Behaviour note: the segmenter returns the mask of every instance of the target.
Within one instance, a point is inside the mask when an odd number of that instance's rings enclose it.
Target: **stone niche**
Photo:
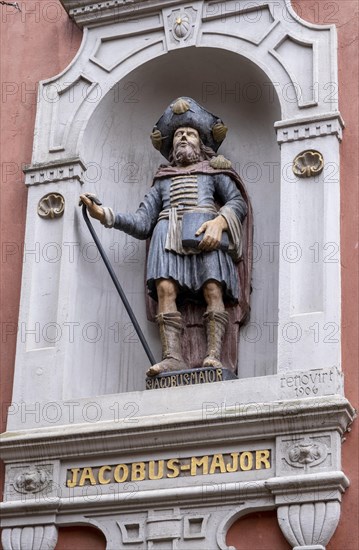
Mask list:
[[[13,398],[9,411],[7,431],[2,437],[3,456],[7,464],[5,498],[2,508],[3,548],[55,548],[59,525],[90,524],[104,532],[108,548],[227,548],[225,537],[229,526],[239,517],[253,510],[277,509],[280,528],[295,549],[324,549],[339,520],[341,495],[349,484],[340,464],[340,440],[355,416],[344,395],[340,361],[339,148],[343,124],[337,106],[336,38],[334,26],[314,26],[299,19],[287,1],[244,3],[236,1],[116,1],[62,0],[65,10],[84,31],[83,43],[75,59],[63,73],[40,84],[32,163],[25,172],[29,191],[26,230],[26,248],[38,247],[24,267]],[[189,387],[144,391],[144,375],[148,362],[90,237],[77,204],[81,191],[95,192],[116,210],[134,210],[150,185],[161,159],[148,140],[152,127],[170,101],[181,95],[191,96],[224,119],[230,130],[220,151],[231,160],[247,186],[254,209],[254,261],[250,321],[240,331],[238,380]],[[155,355],[160,358],[157,328],[147,321],[144,300],[144,242],[95,226]]]
[[[169,101],[181,95],[195,97],[210,110],[218,111],[229,126],[229,134],[221,149],[247,180],[256,218],[255,237],[258,260],[254,263],[251,323],[241,340],[239,376],[243,378],[276,373],[277,359],[277,337],[274,329],[272,341],[269,337],[258,338],[256,332],[266,328],[264,324],[269,318],[274,328],[278,320],[278,253],[270,263],[260,256],[263,243],[278,242],[279,236],[280,168],[280,155],[273,124],[278,120],[280,109],[275,91],[265,74],[251,62],[233,53],[218,49],[189,47],[170,52],[142,65],[116,84],[99,103],[84,131],[81,148],[81,157],[88,168],[83,189],[96,192],[103,202],[114,206],[117,211],[134,211],[152,184],[152,178],[158,166],[164,159],[151,146],[149,132]],[[75,310],[82,325],[94,319],[103,327],[104,337],[96,345],[95,355],[93,343],[81,341],[74,351],[71,368],[71,383],[65,384],[70,398],[90,395],[143,389],[144,375],[148,362],[101,261],[91,265],[86,261],[80,263],[76,272],[77,284]],[[112,258],[116,260],[116,271],[134,309],[158,358],[160,354],[157,328],[146,320],[144,280],[146,244],[119,232],[97,228]],[[83,223],[79,214],[77,223],[80,227],[82,243],[88,241],[87,228],[82,232]],[[106,357],[106,370],[100,373],[98,367],[101,357]],[[84,378],[83,367],[88,374]],[[86,362],[81,361],[85,353]]]

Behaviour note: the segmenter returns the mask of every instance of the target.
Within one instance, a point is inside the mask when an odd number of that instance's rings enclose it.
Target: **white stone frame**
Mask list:
[[[98,89],[106,91],[137,67],[173,49],[191,46],[221,48],[240,54],[264,70],[277,90],[283,116],[275,125],[281,153],[281,201],[279,250],[289,252],[287,242],[308,245],[307,234],[319,249],[307,250],[303,263],[281,256],[279,282],[279,327],[277,376],[215,384],[216,400],[210,419],[203,416],[203,404],[214,402],[209,387],[196,388],[197,407],[190,387],[159,391],[155,404],[149,391],[116,396],[122,428],[114,423],[111,396],[96,397],[101,407],[103,424],[83,424],[80,413],[90,400],[81,400],[67,421],[48,422],[35,408],[46,399],[67,412],[70,403],[63,402],[62,392],[65,363],[69,350],[65,347],[34,347],[30,352],[18,338],[13,401],[3,445],[10,487],[13,468],[23,466],[24,475],[30,467],[39,467],[39,456],[53,471],[54,492],[37,499],[31,493],[24,501],[9,490],[3,507],[4,549],[9,550],[21,539],[39,549],[56,547],[56,526],[88,522],[104,530],[110,548],[127,548],[124,523],[134,521],[146,526],[146,533],[138,531],[142,543],[155,548],[165,519],[153,516],[157,507],[172,509],[172,518],[184,525],[171,535],[171,548],[191,548],[186,533],[189,509],[204,516],[212,513],[212,525],[203,539],[194,537],[193,548],[226,548],[225,532],[236,517],[255,509],[277,508],[282,531],[295,548],[324,548],[339,520],[340,496],[349,483],[340,469],[340,439],[355,415],[344,397],[340,372],[340,341],[334,329],[340,326],[339,196],[339,146],[343,124],[337,105],[336,31],[333,26],[316,26],[300,20],[287,0],[247,2],[198,0],[191,2],[168,0],[90,2],[86,0],[62,0],[63,5],[84,32],[82,46],[71,64],[60,75],[40,83],[32,162],[25,175],[29,191],[26,242],[39,240],[36,206],[40,198],[53,189],[74,204],[83,184],[85,165],[80,157],[82,136],[97,104],[93,99]],[[154,436],[160,440],[156,455],[161,456],[161,446],[177,450],[179,444],[209,446],[224,437],[224,427],[228,441],[268,441],[277,454],[271,477],[250,483],[233,480],[225,484],[226,504],[213,488],[208,505],[200,498],[195,485],[154,491],[140,489],[129,507],[125,495],[114,505],[109,494],[102,494],[100,501],[89,503],[81,496],[58,495],[55,490],[68,461],[85,452],[96,462],[103,453],[104,441],[108,453],[124,453],[128,436],[142,453],[150,452]],[[71,307],[71,281],[61,261],[53,267],[52,286],[46,289],[51,297],[41,305],[64,322]],[[310,473],[295,467],[286,459],[289,442],[307,438],[317,439],[321,447],[326,436],[328,460],[314,465]],[[38,314],[42,272],[34,265],[24,265],[20,320],[28,319],[27,312]],[[296,154],[309,149],[319,150],[325,159],[324,172],[315,178],[299,180],[290,170]],[[64,217],[49,228],[47,239],[73,241],[75,232],[74,213],[65,207]],[[330,525],[316,540],[292,528],[290,518],[310,518],[320,505],[313,534],[320,530],[320,517],[328,517]],[[173,38],[172,15],[186,11],[191,21],[190,33],[182,39]],[[122,41],[119,57],[107,65],[101,57],[101,47],[110,40]],[[141,414],[135,427],[126,425],[125,407],[129,399],[140,405]],[[46,365],[55,367],[41,385],[30,372]],[[34,418],[26,423],[24,432],[23,410],[34,405]],[[61,110],[61,98],[72,93],[71,110]],[[168,390],[174,403],[170,415],[164,414]],[[296,346],[286,332],[292,328],[301,332]],[[312,217],[298,216],[294,207],[300,201],[300,212],[310,212]],[[240,504],[237,489],[246,490],[246,498]],[[303,400],[298,398],[296,387],[303,388]],[[27,450],[26,457],[17,450],[20,445]],[[318,329],[319,343],[311,334]],[[244,18],[244,24],[238,25],[238,18]],[[255,403],[255,412],[247,412]],[[223,483],[216,477],[214,485]],[[289,498],[297,498],[295,506]]]
[[[332,87],[337,86],[336,49],[336,35],[334,26],[317,26],[304,22],[293,12],[289,1],[243,3],[237,2],[205,2],[201,0],[190,5],[183,2],[137,2],[123,5],[117,2],[105,2],[92,5],[88,2],[62,2],[77,23],[84,26],[84,37],[80,50],[69,66],[60,75],[40,83],[38,108],[35,129],[32,164],[25,175],[29,191],[26,243],[42,240],[36,232],[38,220],[34,213],[35,205],[50,185],[63,194],[68,204],[75,204],[83,181],[84,167],[80,158],[82,137],[98,103],[95,99],[100,90],[102,96],[135,68],[173,49],[190,46],[222,48],[240,54],[259,66],[269,77],[278,93],[283,117],[275,124],[281,152],[281,175],[279,263],[279,325],[277,373],[333,366],[340,367],[340,342],[338,335],[340,324],[339,199],[339,147],[342,125],[335,98],[329,104],[325,101],[332,96]],[[14,393],[14,400],[36,401],[42,399],[43,388],[38,396],[28,367],[46,362],[56,365],[56,370],[46,382],[48,398],[61,399],[65,359],[70,353],[67,344],[51,346],[40,344],[29,353],[25,343],[18,339]],[[54,318],[62,325],[70,311],[72,285],[67,267],[61,261],[52,266],[55,281],[39,307],[37,287],[41,287],[41,274],[35,265],[26,263],[24,267],[20,320],[30,322],[26,312],[35,312],[52,310]],[[305,149],[318,149],[324,155],[325,169],[317,178],[300,179],[293,175],[291,168],[294,157]],[[77,239],[73,209],[68,207],[62,221],[48,227],[47,241],[73,242]],[[168,27],[172,11],[189,10],[193,23],[193,30],[187,38],[174,40]],[[116,48],[119,58],[108,66],[101,58],[101,44],[108,44],[110,37],[116,44],[125,41],[123,48]],[[301,53],[305,61],[313,66],[309,73],[302,71]],[[294,209],[298,202],[300,211],[309,215],[297,214]],[[310,101],[302,101],[298,94],[307,98],[312,94]],[[60,274],[66,277],[64,285],[59,280]],[[66,109],[61,107],[61,101],[66,101]],[[21,391],[20,379],[25,383]]]

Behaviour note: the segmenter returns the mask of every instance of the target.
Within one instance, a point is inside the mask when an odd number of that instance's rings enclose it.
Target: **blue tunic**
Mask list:
[[[150,295],[157,300],[155,280],[161,278],[174,279],[179,284],[179,300],[188,299],[198,301],[203,301],[201,289],[206,281],[215,280],[222,285],[225,300],[234,303],[238,302],[239,292],[238,272],[234,262],[229,254],[220,250],[186,255],[171,251],[165,249],[169,223],[168,219],[162,219],[158,220],[160,213],[173,207],[171,200],[170,193],[172,178],[168,177],[156,178],[153,186],[146,196],[136,212],[131,214],[116,214],[114,227],[121,230],[138,239],[151,239],[147,263],[147,284]],[[196,206],[205,209],[213,210],[217,205],[230,207],[239,221],[243,220],[247,212],[247,206],[239,190],[234,182],[228,175],[220,173],[214,174],[208,174],[198,173],[197,178],[197,187]],[[182,208],[180,203],[177,208]]]

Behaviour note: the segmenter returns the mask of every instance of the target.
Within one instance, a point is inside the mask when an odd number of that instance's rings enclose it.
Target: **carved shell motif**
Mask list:
[[[50,193],[46,195],[39,201],[37,211],[39,216],[43,218],[51,219],[58,218],[62,216],[64,212],[65,200],[61,194],[57,193]]]
[[[189,110],[190,109],[190,105],[188,101],[182,98],[178,98],[172,105],[171,103],[171,108],[173,113],[178,115],[183,114]]]
[[[159,129],[155,128],[154,128],[152,132],[150,137],[151,137],[152,144],[156,150],[160,150],[161,149],[162,139],[163,141],[162,135]]]
[[[313,150],[307,150],[298,154],[295,158],[293,162],[293,173],[299,177],[309,177],[313,176],[318,175],[322,172],[324,165],[324,161],[323,157],[320,152]]]
[[[186,37],[189,33],[190,32],[191,24],[189,16],[186,14],[181,14],[175,18],[173,25],[173,30],[174,34],[178,39],[182,39]]]
[[[228,129],[221,121],[218,121],[217,123],[213,125],[212,129],[212,133],[214,138],[216,142],[221,142],[225,139]]]
[[[226,170],[231,168],[232,167],[232,163],[222,155],[217,155],[219,156],[213,157],[210,161],[210,166],[215,169]]]

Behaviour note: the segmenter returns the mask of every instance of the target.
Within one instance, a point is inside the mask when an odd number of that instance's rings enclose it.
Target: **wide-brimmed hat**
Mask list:
[[[154,127],[151,136],[153,146],[169,161],[169,158],[173,143],[173,136],[177,129],[181,127],[191,127],[197,130],[205,146],[211,147],[216,152],[225,138],[227,131],[226,127],[221,119],[208,111],[191,98],[187,97],[180,97],[171,103],[165,111]]]

